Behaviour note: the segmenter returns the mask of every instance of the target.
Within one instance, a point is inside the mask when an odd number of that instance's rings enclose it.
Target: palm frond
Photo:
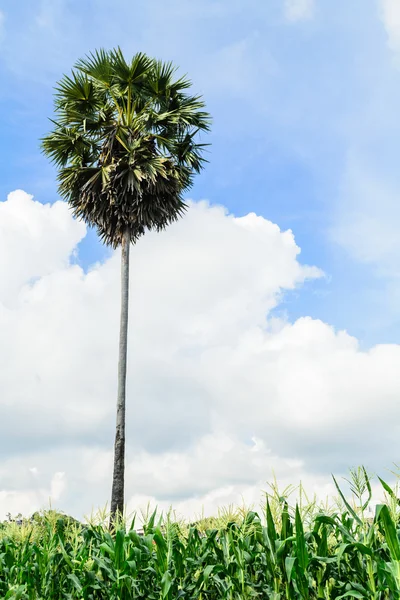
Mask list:
[[[112,82],[112,65],[109,53],[103,49],[99,49],[89,54],[84,58],[78,61],[75,66],[75,71],[82,73],[94,80],[99,84],[102,83],[105,87],[109,87]]]
[[[77,62],[71,76],[64,76],[57,85],[55,93],[55,112],[54,129],[42,141],[42,150],[58,167],[59,193],[70,205],[75,215],[98,229],[101,240],[115,247],[121,243],[124,232],[129,229],[133,243],[147,230],[154,229],[159,231],[182,216],[186,208],[182,195],[192,184],[194,174],[200,172],[206,162],[203,154],[206,145],[198,142],[199,133],[210,130],[210,118],[201,97],[185,93],[192,83],[185,77],[175,78],[176,69],[172,63],[153,60],[143,53],[136,54],[129,62],[118,48],[109,52],[99,49]]]

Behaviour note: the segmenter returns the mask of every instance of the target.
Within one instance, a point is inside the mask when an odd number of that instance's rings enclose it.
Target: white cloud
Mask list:
[[[10,489],[6,490],[0,489],[0,519],[4,519],[9,512],[14,517],[19,514],[26,516],[30,516],[34,511],[51,507],[51,502],[57,503],[61,496],[65,488],[64,474],[56,472],[49,483],[49,486],[43,488],[35,487],[29,488],[27,486],[20,490],[14,490]]]
[[[378,346],[367,353],[361,352],[355,339],[320,322],[305,317],[292,324],[269,318],[284,292],[322,274],[316,268],[301,266],[293,234],[252,213],[237,219],[221,208],[202,203],[192,204],[186,218],[162,234],[149,234],[132,249],[131,303],[128,394],[127,500],[130,509],[150,498],[165,508],[172,504],[184,514],[200,511],[202,502],[209,511],[244,494],[248,502],[256,501],[273,468],[283,482],[302,480],[322,495],[330,491],[329,474],[363,461],[379,469],[390,464],[398,435],[399,346]],[[1,261],[1,281],[11,283],[0,288],[0,456],[0,513],[31,512],[52,499],[54,505],[80,517],[108,501],[112,459],[118,333],[119,253],[86,273],[68,260],[85,231],[61,203],[44,207],[19,190],[0,206],[3,248],[12,259]]]
[[[3,304],[7,306],[16,301],[22,286],[28,283],[33,278],[39,278],[69,264],[69,257],[80,240],[84,237],[86,229],[84,225],[69,218],[69,212],[65,203],[58,202],[51,206],[32,201],[32,197],[21,191],[16,191],[8,195],[8,201],[0,203],[0,298]]]
[[[284,0],[284,11],[285,17],[288,21],[297,22],[295,21],[306,20],[310,19],[314,16],[315,6],[315,0]]]
[[[381,0],[381,10],[382,18],[388,37],[388,43],[390,48],[395,51],[400,51],[400,5],[398,0]]]

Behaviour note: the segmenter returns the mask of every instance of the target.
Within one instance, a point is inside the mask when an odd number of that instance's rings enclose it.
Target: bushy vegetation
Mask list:
[[[208,600],[231,599],[319,599],[362,598],[374,600],[400,598],[399,502],[396,491],[381,480],[386,503],[375,506],[375,515],[369,518],[368,507],[371,502],[371,484],[364,469],[352,471],[351,486],[353,500],[349,503],[338,487],[338,502],[330,509],[309,501],[300,488],[297,504],[290,506],[288,499],[290,489],[281,492],[274,485],[266,496],[265,506],[258,513],[250,510],[226,510],[213,519],[204,519],[192,524],[186,524],[168,516],[158,519],[155,512],[146,519],[141,536],[135,529],[135,519],[128,527],[121,522],[111,533],[102,521],[84,525],[52,511],[20,523],[4,523],[0,530],[0,597],[7,599],[34,600],[63,599],[67,600],[188,599]]]

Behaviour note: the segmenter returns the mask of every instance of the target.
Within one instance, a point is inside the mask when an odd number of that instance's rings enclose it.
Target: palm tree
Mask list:
[[[111,507],[111,521],[124,511],[125,427],[129,269],[130,243],[135,243],[148,230],[162,230],[182,216],[186,208],[182,195],[191,185],[195,174],[200,172],[204,165],[204,144],[198,142],[198,134],[209,129],[210,120],[202,98],[188,93],[191,83],[186,77],[175,78],[176,70],[172,64],[155,60],[141,53],[136,54],[130,62],[126,61],[120,49],[109,51],[96,51],[77,62],[70,75],[65,75],[57,84],[55,94],[55,115],[52,131],[42,139],[42,150],[51,159],[58,169],[59,194],[69,203],[74,215],[95,228],[103,241],[114,248],[121,246],[121,309],[118,378],[117,410]]]

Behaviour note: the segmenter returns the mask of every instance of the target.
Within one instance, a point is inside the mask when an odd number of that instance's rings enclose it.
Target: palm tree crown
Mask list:
[[[205,144],[197,142],[198,134],[209,129],[210,119],[201,97],[186,93],[191,83],[186,77],[174,78],[175,70],[171,63],[159,62],[139,52],[129,63],[124,59],[121,49],[109,51],[97,51],[77,63],[70,76],[64,76],[56,86],[54,130],[42,140],[42,149],[58,167],[59,193],[71,206],[75,215],[96,228],[103,241],[114,247],[119,246],[127,232],[132,243],[149,229],[161,230],[181,216],[186,208],[181,194],[191,186],[193,175],[201,170],[205,161],[203,154]]]

